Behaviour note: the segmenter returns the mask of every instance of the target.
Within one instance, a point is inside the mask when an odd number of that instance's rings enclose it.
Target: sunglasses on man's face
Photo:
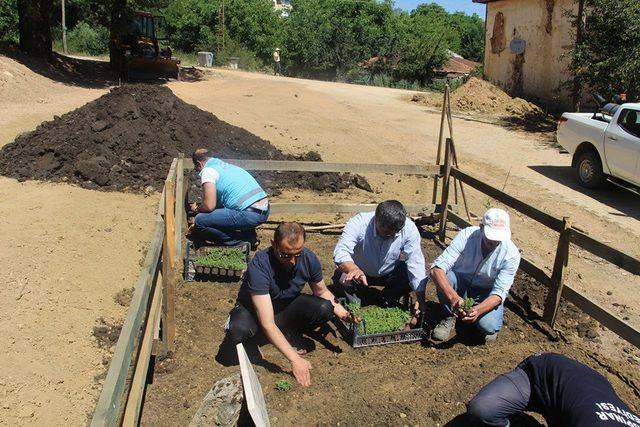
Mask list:
[[[278,251],[278,256],[280,259],[284,259],[299,258],[302,254],[302,252],[297,253],[293,254],[286,253],[284,252]]]

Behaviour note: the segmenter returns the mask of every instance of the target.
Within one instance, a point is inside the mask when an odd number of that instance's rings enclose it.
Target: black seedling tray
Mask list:
[[[210,252],[212,248],[233,249],[242,249],[239,247],[215,246],[205,246],[195,249],[192,242],[188,241],[186,247],[184,265],[184,279],[187,281],[223,281],[228,282],[241,280],[246,270],[225,269],[223,268],[196,266],[194,262],[195,259]],[[245,261],[248,265],[249,259],[249,250],[244,251]]]
[[[426,334],[423,327],[424,321],[424,316],[422,316],[419,327],[404,331],[397,331],[374,334],[366,334],[366,323],[363,323],[365,334],[359,334],[359,325],[346,323],[336,317],[334,323],[344,340],[348,342],[353,348],[375,346],[388,344],[413,342],[422,340]],[[341,304],[345,305],[344,299],[340,298],[338,300]]]

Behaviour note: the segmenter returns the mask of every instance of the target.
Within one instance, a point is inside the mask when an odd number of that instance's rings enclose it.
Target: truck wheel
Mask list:
[[[576,173],[579,184],[586,188],[595,188],[599,186],[604,182],[605,178],[602,167],[602,164],[598,154],[592,151],[587,151],[580,155],[576,163]]]

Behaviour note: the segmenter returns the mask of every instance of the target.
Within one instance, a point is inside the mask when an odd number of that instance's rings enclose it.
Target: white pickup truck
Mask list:
[[[640,103],[628,103],[620,105],[610,103],[598,113],[564,113],[558,121],[557,142],[573,156],[572,165],[576,170],[577,179],[582,186],[589,188],[594,188],[600,185],[608,178],[627,187],[640,187]]]

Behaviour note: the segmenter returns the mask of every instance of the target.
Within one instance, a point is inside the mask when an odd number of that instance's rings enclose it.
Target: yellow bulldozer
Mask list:
[[[180,60],[172,56],[172,51],[168,44],[168,38],[165,31],[166,26],[163,16],[155,16],[151,13],[138,11],[127,17],[113,29],[109,44],[110,58],[110,65],[113,71],[122,79],[127,81],[134,80],[144,80],[162,78],[170,78],[179,79],[180,71]]]

